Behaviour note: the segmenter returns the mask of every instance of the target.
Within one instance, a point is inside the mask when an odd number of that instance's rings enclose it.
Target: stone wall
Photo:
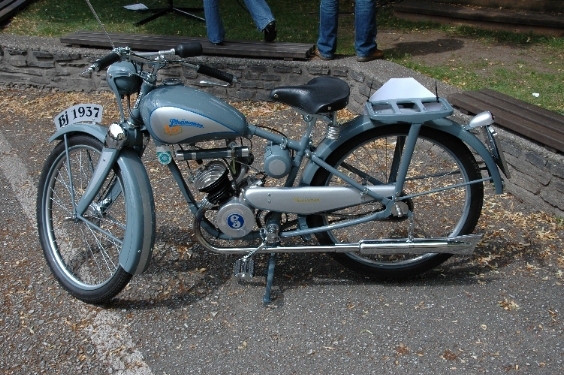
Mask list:
[[[349,83],[351,90],[350,110],[360,114],[369,96],[391,77],[413,77],[433,91],[436,81],[388,61],[376,61],[368,63],[357,63],[353,57],[329,62],[317,61],[289,61],[244,59],[209,57],[199,57],[194,60],[227,71],[235,75],[240,82],[230,87],[208,86],[200,84],[201,80],[215,81],[185,68],[171,68],[161,72],[161,78],[180,78],[190,85],[197,86],[221,98],[229,100],[268,100],[269,91],[275,86],[304,84],[314,77],[328,75],[341,78]],[[97,73],[86,79],[79,74],[107,51],[66,48],[50,40],[26,40],[22,37],[14,38],[6,36],[0,38],[0,85],[29,86],[66,91],[90,91],[107,89],[104,72]],[[506,190],[542,211],[564,217],[564,156],[502,129],[498,129],[505,154],[510,167],[511,179],[506,182]],[[439,94],[444,97],[459,90],[438,81]],[[455,120],[467,123],[468,117],[456,112]]]

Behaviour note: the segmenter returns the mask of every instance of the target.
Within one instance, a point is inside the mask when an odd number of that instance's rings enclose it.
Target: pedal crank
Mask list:
[[[254,259],[250,258],[244,259],[246,258],[241,258],[236,261],[234,267],[234,274],[236,278],[240,281],[246,281],[252,279],[254,275],[254,263],[255,265]]]
[[[263,241],[260,246],[250,252],[241,258],[236,261],[234,267],[234,273],[235,277],[239,279],[239,281],[249,280],[253,278],[254,274],[254,259],[252,259],[255,253],[259,252],[267,246],[266,242],[263,238]]]

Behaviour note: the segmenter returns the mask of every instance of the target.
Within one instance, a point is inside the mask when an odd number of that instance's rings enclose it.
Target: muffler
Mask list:
[[[437,253],[446,253],[458,255],[468,255],[472,254],[483,235],[465,235],[449,238],[415,238],[411,241],[407,239],[389,239],[360,241],[358,247],[361,254],[392,254],[409,253],[414,254]]]

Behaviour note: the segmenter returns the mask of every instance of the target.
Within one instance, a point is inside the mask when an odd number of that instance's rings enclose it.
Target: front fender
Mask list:
[[[49,139],[50,143],[54,141],[62,138],[65,134],[78,133],[84,133],[92,136],[96,138],[103,143],[108,130],[108,128],[104,126],[96,124],[88,123],[75,123],[64,127],[56,131]]]
[[[129,273],[134,274],[139,274],[145,271],[149,265],[152,255],[152,249],[154,244],[156,223],[154,199],[151,186],[150,181],[145,168],[139,156],[134,150],[128,148],[121,150],[118,160],[118,164],[121,170],[124,187],[127,204],[127,223],[123,246],[119,258],[119,262],[122,268]]]
[[[497,166],[493,158],[487,149],[479,139],[471,133],[465,130],[457,123],[448,119],[443,118],[424,123],[423,126],[447,133],[460,139],[473,149],[482,159],[485,163],[492,178],[497,194],[503,193],[503,182]],[[394,126],[394,124],[385,124],[371,120],[367,114],[356,118],[342,125],[339,140],[324,139],[316,149],[315,154],[323,160],[326,160],[329,155],[341,145],[353,137],[363,132],[376,127],[385,126]],[[304,170],[300,183],[300,185],[305,186],[310,185],[315,174],[320,167],[311,161]]]
[[[156,223],[154,200],[150,181],[145,168],[137,152],[131,148],[125,148],[119,151],[117,162],[121,171],[124,192],[126,199],[127,224],[122,247],[119,257],[119,264],[125,271],[131,274],[139,274],[145,271],[149,265],[152,257],[152,249],[154,244]],[[104,126],[87,123],[76,123],[60,129],[49,139],[49,143],[62,138],[66,134],[83,133],[94,137],[103,143],[107,134],[108,128]]]

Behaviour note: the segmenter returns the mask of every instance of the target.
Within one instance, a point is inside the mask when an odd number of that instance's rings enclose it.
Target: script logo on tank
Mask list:
[[[172,107],[159,107],[151,113],[150,120],[151,127],[157,138],[167,143],[173,143],[180,142],[188,138],[194,137],[202,135],[228,131],[231,130],[220,123],[208,117],[199,114],[195,112],[180,108]]]
[[[204,128],[202,124],[187,120],[183,119],[178,119],[172,118],[174,119],[170,119],[170,123],[167,125],[165,125],[164,132],[168,135],[176,135],[181,133],[182,131],[182,127],[184,126],[188,126],[188,127],[192,126],[200,128]]]

